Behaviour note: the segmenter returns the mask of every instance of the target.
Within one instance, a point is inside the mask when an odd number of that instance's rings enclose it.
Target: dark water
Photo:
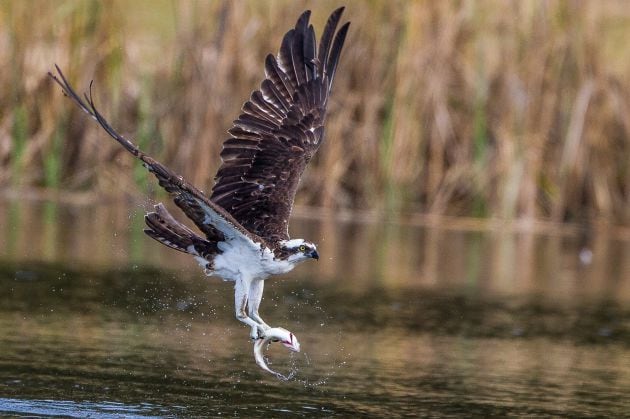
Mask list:
[[[318,242],[322,260],[303,265],[283,278],[268,281],[260,312],[269,324],[292,330],[300,339],[303,353],[293,354],[274,344],[267,353],[275,370],[296,374],[290,382],[281,382],[255,366],[248,329],[232,318],[232,285],[203,277],[194,262],[142,236],[141,207],[119,208],[0,204],[0,415],[38,417],[177,417],[388,416],[546,416],[621,417],[630,413],[630,241],[597,233],[587,243],[575,235],[518,233],[499,229],[488,231],[460,231],[449,228],[404,226],[387,223],[359,224],[296,220],[293,233]]]

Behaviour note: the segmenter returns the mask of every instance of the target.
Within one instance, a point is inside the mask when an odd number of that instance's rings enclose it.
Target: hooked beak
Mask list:
[[[319,255],[317,251],[316,250],[312,250],[314,251],[310,252],[309,256],[314,259],[317,260],[319,259]]]

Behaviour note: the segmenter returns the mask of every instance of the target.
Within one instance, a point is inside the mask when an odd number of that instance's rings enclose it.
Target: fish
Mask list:
[[[256,363],[264,370],[274,375],[278,378],[285,381],[291,380],[292,374],[286,376],[273,370],[268,367],[263,354],[263,347],[270,342],[279,342],[281,343],[290,350],[294,352],[300,352],[300,345],[294,334],[283,328],[277,327],[268,329],[263,336],[254,342],[254,355]]]

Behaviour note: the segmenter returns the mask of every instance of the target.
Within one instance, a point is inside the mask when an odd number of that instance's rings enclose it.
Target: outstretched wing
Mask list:
[[[335,72],[349,25],[345,24],[336,31],[344,8],[339,8],[329,17],[317,50],[314,28],[309,23],[310,11],[304,12],[298,20],[295,27],[284,36],[277,59],[268,54],[265,64],[266,78],[242,108],[242,113],[229,131],[231,137],[224,142],[221,154],[223,162],[216,175],[211,200],[226,210],[246,229],[270,242],[288,238],[288,221],[300,178],[308,162],[318,149],[323,139],[326,108]]]
[[[238,221],[222,208],[210,200],[200,191],[181,177],[148,155],[139,150],[133,143],[119,134],[99,112],[96,108],[91,95],[91,84],[90,88],[90,96],[85,95],[82,99],[73,89],[59,68],[55,65],[59,77],[49,72],[49,76],[61,87],[65,95],[74,101],[77,106],[98,122],[105,131],[135,157],[142,161],[144,166],[157,177],[159,184],[172,195],[175,203],[196,225],[206,236],[210,242],[214,242],[235,239],[244,239],[266,245],[263,239],[248,231]]]

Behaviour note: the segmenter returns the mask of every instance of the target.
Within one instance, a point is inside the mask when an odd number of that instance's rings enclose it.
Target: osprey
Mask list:
[[[310,11],[304,12],[283,39],[277,57],[270,54],[265,59],[265,79],[242,108],[242,112],[229,131],[230,137],[224,141],[221,155],[222,163],[215,177],[215,184],[209,197],[168,168],[140,150],[116,131],[96,108],[91,91],[82,98],[75,92],[57,65],[58,76],[48,73],[81,109],[97,121],[106,132],[143,163],[146,168],[157,177],[159,184],[171,194],[175,203],[203,234],[199,234],[174,218],[162,204],[155,205],[155,210],[145,216],[147,227],[145,233],[166,246],[191,255],[200,263],[207,275],[214,275],[235,283],[235,312],[237,319],[251,327],[251,339],[265,338],[265,332],[270,329],[258,313],[265,280],[269,276],[288,272],[302,261],[319,258],[315,244],[301,239],[291,239],[288,230],[288,222],[299,181],[306,166],[323,141],[326,109],[336,69],[349,26],[349,22],[337,29],[344,7],[333,11],[327,22],[317,49],[314,28],[309,23]],[[281,342],[293,350],[300,347],[291,333]]]

